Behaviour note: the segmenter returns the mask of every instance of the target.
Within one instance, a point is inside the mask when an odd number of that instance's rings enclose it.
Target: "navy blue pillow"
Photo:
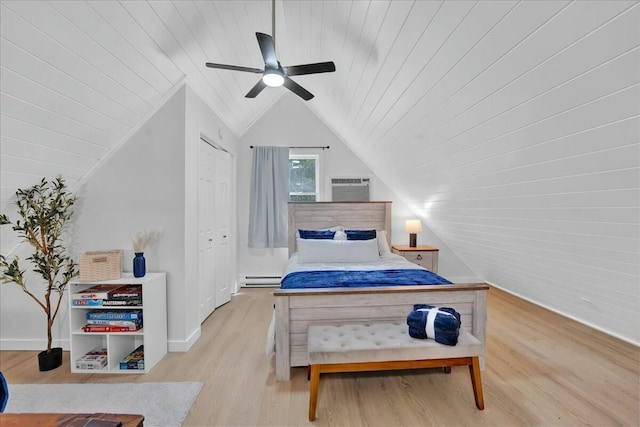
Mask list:
[[[299,232],[300,238],[305,239],[325,239],[330,240],[334,239],[335,231],[327,230],[304,230],[300,229]]]
[[[347,236],[347,240],[367,240],[376,239],[376,230],[344,230]]]

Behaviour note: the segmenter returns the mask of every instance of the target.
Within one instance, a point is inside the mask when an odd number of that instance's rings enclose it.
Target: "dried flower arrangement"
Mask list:
[[[145,247],[149,242],[156,234],[154,231],[149,230],[137,232],[131,236],[131,239],[133,244],[133,248],[135,253],[139,253],[144,252]]]

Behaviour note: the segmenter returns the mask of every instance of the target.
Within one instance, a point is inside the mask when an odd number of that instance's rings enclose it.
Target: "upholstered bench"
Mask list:
[[[318,391],[321,373],[409,369],[469,365],[476,405],[478,409],[484,409],[479,357],[482,353],[482,343],[466,330],[461,330],[457,346],[442,345],[432,340],[414,339],[408,335],[406,324],[379,323],[370,325],[310,326],[308,330],[308,353],[310,369],[310,386],[309,421],[315,420]]]

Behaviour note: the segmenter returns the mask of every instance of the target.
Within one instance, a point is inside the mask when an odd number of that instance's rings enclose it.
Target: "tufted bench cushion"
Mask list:
[[[398,360],[418,360],[427,358],[432,359],[477,356],[482,355],[482,343],[464,329],[460,333],[457,346],[447,346],[430,339],[424,340],[412,338],[408,334],[406,324],[381,323],[369,325],[317,326],[309,326],[308,345],[309,364],[352,363],[389,361]]]
[[[479,356],[483,354],[482,343],[465,329],[460,331],[457,345],[453,346],[444,345],[430,339],[425,340],[409,337],[407,324],[379,323],[380,324],[362,325],[358,324],[337,326],[310,326],[308,330],[308,341],[307,345],[310,370],[310,381],[309,421],[315,420],[320,374],[325,373],[408,369],[438,367],[469,366],[472,385],[477,408],[483,410],[484,405],[479,360]]]

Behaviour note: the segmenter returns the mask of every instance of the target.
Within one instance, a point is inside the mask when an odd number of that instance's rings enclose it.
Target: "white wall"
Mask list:
[[[371,177],[371,200],[393,201],[392,243],[408,244],[408,236],[404,229],[404,220],[416,217],[379,178],[347,148],[345,144],[308,109],[304,102],[293,95],[285,94],[241,139],[241,144],[238,150],[238,265],[239,281],[247,275],[260,276],[280,276],[288,257],[287,248],[270,250],[248,249],[248,226],[249,198],[252,159],[251,145],[296,146],[330,146],[330,150],[297,150],[297,152],[319,153],[321,157],[322,181],[321,192],[326,200],[330,200],[330,192],[329,181],[331,177]],[[427,223],[426,228],[418,237],[418,243],[435,246],[440,249],[439,274],[453,281],[475,281],[480,279],[430,230]]]
[[[636,344],[640,344],[640,225],[640,130],[640,5],[636,2],[602,1],[598,2],[519,2],[506,19],[485,30],[487,35],[479,39],[475,26],[462,26],[429,57],[419,58],[426,64],[416,79],[395,79],[392,83],[415,99],[404,97],[372,115],[359,134],[346,140],[353,142],[354,151],[368,164],[380,170],[380,177],[438,233],[483,279],[541,305]],[[505,6],[505,2],[479,2],[477,10]],[[381,86],[390,97],[401,92]],[[536,21],[536,16],[544,18],[544,25]]]
[[[47,346],[47,333],[46,316],[42,308],[23,292],[19,286],[12,283],[0,285],[0,350],[44,350]],[[30,245],[19,245],[16,252],[11,254],[10,259],[15,255],[19,257],[22,269],[27,271],[25,275],[28,289],[36,295],[41,301],[45,288],[44,283],[39,275],[31,273],[31,265],[24,259],[31,255]],[[56,322],[52,328],[53,338],[53,346],[68,348],[68,300],[65,294]],[[51,299],[52,304],[57,301],[57,296],[53,295]],[[38,363],[34,358],[34,370]],[[10,218],[16,218],[12,214]]]
[[[185,87],[183,87],[145,124],[104,163],[92,175],[79,194],[81,202],[77,214],[78,233],[76,237],[80,252],[99,249],[120,248],[124,250],[123,267],[124,271],[132,271],[133,254],[129,234],[142,230],[152,229],[160,232],[145,251],[147,271],[167,272],[167,286],[168,336],[170,341],[184,341],[188,331],[186,315],[188,311],[186,291],[190,283],[185,280],[187,268],[184,257],[186,248],[185,237],[185,178],[186,174],[185,141]]]
[[[207,135],[209,140],[227,148],[233,153],[237,140],[195,93],[187,86],[183,86],[135,133],[93,171],[84,185],[75,192],[79,197],[68,241],[72,252],[76,256],[85,251],[119,248],[123,250],[123,270],[131,273],[133,254],[130,236],[137,231],[154,229],[160,233],[145,249],[147,271],[167,272],[167,307],[169,351],[187,351],[199,336],[201,330],[198,315],[198,240],[197,219],[198,149],[200,135]],[[46,343],[45,317],[41,309],[22,293],[17,286],[1,286],[0,335],[3,349],[43,349]],[[67,302],[64,304],[55,327],[55,345],[68,346]],[[18,249],[21,258],[26,258],[29,248],[22,246]],[[231,207],[235,218],[235,203]]]
[[[145,254],[148,271],[167,271],[169,301],[168,308],[170,337],[184,336],[184,292],[176,292],[176,288],[183,283],[184,263],[181,255],[184,251],[184,209],[182,209],[184,188],[184,143],[185,91],[183,87],[172,97],[125,143],[102,162],[92,173],[86,183],[74,192],[80,198],[75,206],[71,229],[71,238],[66,240],[73,255],[77,256],[84,251],[120,248],[123,252],[123,270],[131,272],[133,255],[130,234],[142,230],[154,229],[162,232],[146,247]],[[30,314],[35,305],[25,297],[9,300],[3,292],[2,305],[2,343],[15,349],[28,348],[28,342],[41,339],[45,331],[43,322],[34,330],[31,326],[35,317]],[[68,339],[68,327],[65,308],[56,326],[56,338],[62,339],[65,346]],[[16,339],[23,340],[22,347],[11,342]],[[18,307],[17,313],[11,313]]]

